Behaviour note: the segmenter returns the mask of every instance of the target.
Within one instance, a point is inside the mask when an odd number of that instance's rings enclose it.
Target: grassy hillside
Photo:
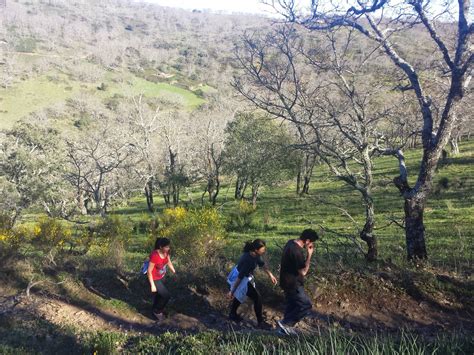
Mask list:
[[[440,352],[445,353],[470,353],[474,345],[471,334],[474,291],[472,283],[473,239],[473,142],[463,142],[460,157],[450,158],[440,167],[425,218],[430,261],[417,265],[405,262],[403,230],[389,223],[387,217],[402,218],[402,203],[394,187],[385,184],[396,171],[394,162],[385,158],[375,161],[379,184],[375,192],[380,259],[377,263],[367,263],[350,240],[339,234],[356,236],[356,228],[344,210],[359,224],[363,218],[359,197],[331,178],[323,166],[316,168],[309,196],[295,197],[293,183],[264,189],[251,223],[245,229],[229,231],[218,254],[201,263],[175,256],[177,275],[168,277],[167,283],[173,296],[169,309],[169,318],[160,326],[155,325],[149,314],[150,302],[145,278],[136,273],[147,254],[148,226],[154,217],[147,212],[143,197],[139,196],[124,205],[115,207],[113,214],[132,224],[133,228],[123,253],[94,247],[85,255],[77,255],[66,250],[53,254],[54,265],[38,247],[21,246],[18,258],[9,253],[2,268],[1,308],[6,311],[0,318],[0,351],[7,353],[28,353],[27,341],[35,351],[62,353],[68,348],[76,352],[123,353],[175,352],[182,353],[285,353],[302,351],[306,353],[362,353],[403,354]],[[268,241],[267,259],[272,270],[278,270],[281,245],[307,227],[319,228],[319,224],[327,229],[317,246],[311,272],[306,285],[314,303],[316,318],[300,323],[300,338],[281,338],[273,332],[258,333],[253,327],[251,306],[241,308],[247,321],[239,325],[226,322],[227,309],[225,275],[239,257],[244,240],[262,237]],[[282,292],[258,272],[257,286],[263,296],[266,317],[271,323],[280,318],[283,310]],[[224,187],[217,206],[225,225],[239,206],[232,199],[232,184]],[[188,193],[188,207],[200,207],[200,187],[195,185]],[[31,212],[23,223],[33,228],[40,215]],[[407,152],[408,168],[414,171],[417,153]],[[110,263],[122,254],[123,264],[117,269]],[[31,288],[29,298],[23,292],[35,280],[40,282]],[[16,303],[16,314],[8,311]],[[164,207],[161,203],[159,215]]]
[[[206,101],[192,91],[171,83],[155,83],[136,76],[130,73],[107,73],[101,81],[90,83],[78,81],[65,74],[50,72],[49,74],[27,79],[6,89],[0,89],[0,129],[7,129],[12,127],[14,123],[29,114],[43,110],[58,104],[63,104],[68,99],[83,94],[94,96],[102,100],[118,95],[126,98],[141,95],[151,98],[157,98],[168,102],[185,111],[191,111]],[[105,90],[98,89],[103,83],[105,84]]]

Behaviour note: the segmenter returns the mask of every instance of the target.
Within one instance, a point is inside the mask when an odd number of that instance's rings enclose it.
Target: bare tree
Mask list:
[[[132,106],[130,112],[128,112],[128,122],[130,134],[129,139],[138,155],[140,156],[139,161],[136,165],[132,167],[135,173],[141,181],[146,199],[148,210],[154,213],[154,191],[159,168],[159,159],[157,158],[159,154],[157,138],[157,133],[159,129],[159,109],[157,106],[155,110],[149,108],[142,95],[138,97],[133,97],[131,101]]]
[[[298,12],[296,1],[292,0],[263,1],[274,7],[288,22],[299,24],[311,31],[324,31],[329,29],[342,27],[354,29],[376,44],[398,70],[396,74],[401,74],[403,87],[411,93],[412,100],[417,103],[419,116],[422,121],[422,138],[423,154],[415,185],[410,185],[402,149],[386,149],[383,154],[392,155],[398,159],[400,174],[393,180],[404,200],[406,239],[408,259],[424,259],[428,257],[425,241],[424,210],[432,187],[432,183],[441,153],[448,142],[456,120],[458,108],[470,79],[474,57],[471,39],[474,31],[474,24],[468,20],[472,5],[470,0],[458,0],[456,4],[448,2],[446,10],[435,14],[431,0],[411,0],[404,2],[385,0],[358,1],[352,6],[336,2],[324,4],[314,0],[308,1],[308,12]],[[420,31],[424,30],[431,40],[438,57],[437,65],[430,66],[429,70],[438,74],[437,78],[446,88],[440,98],[428,92],[429,85],[423,78],[423,66],[416,64],[409,51],[400,50],[398,40],[415,28]],[[451,13],[456,17],[450,26],[456,26],[454,38],[443,37],[440,28],[443,20],[448,20]]]
[[[192,134],[187,128],[189,121],[189,115],[174,111],[160,117],[160,128],[158,132],[161,142],[160,146],[162,167],[160,173],[159,178],[157,182],[160,189],[166,205],[170,205],[177,206],[180,201],[180,196],[183,187],[189,185],[190,179],[188,173],[185,168],[186,166],[187,156],[190,152],[190,138]]]
[[[371,79],[366,67],[367,56],[354,60],[355,54],[349,50],[354,37],[353,31],[333,31],[318,39],[318,46],[314,43],[305,44],[302,37],[297,35],[293,27],[284,26],[268,34],[262,38],[257,35],[245,37],[244,47],[237,51],[238,60],[245,74],[235,78],[234,85],[237,90],[259,108],[269,113],[274,117],[283,119],[292,123],[298,132],[300,143],[296,144],[307,156],[316,155],[327,165],[334,176],[360,193],[365,208],[366,216],[364,225],[359,231],[360,238],[367,243],[368,249],[366,256],[368,260],[375,260],[377,256],[377,240],[374,234],[375,218],[375,209],[372,196],[373,180],[373,157],[377,155],[381,144],[383,126],[396,105],[392,102],[381,104],[380,99],[388,90]],[[369,51],[369,57],[373,55],[373,51]]]
[[[67,149],[67,158],[69,165],[69,170],[66,175],[68,180],[77,191],[77,199],[80,209],[84,209],[88,212],[100,213],[102,215],[106,214],[113,198],[120,193],[122,176],[128,167],[137,163],[131,161],[134,148],[124,136],[125,132],[121,131],[120,128],[108,122],[103,122],[98,126],[89,128],[88,132],[75,140],[70,139],[66,141]]]
[[[204,190],[201,199],[201,204],[204,204],[204,197],[208,194],[208,201],[214,206],[217,202],[217,198],[220,192],[221,184],[221,177],[223,165],[223,153],[225,145],[225,130],[227,123],[233,119],[236,111],[234,102],[219,95],[215,95],[208,98],[208,103],[202,106],[196,113],[192,115],[191,120],[194,124],[194,135],[191,140],[195,142],[193,163],[196,167],[199,180],[203,179],[204,185]]]

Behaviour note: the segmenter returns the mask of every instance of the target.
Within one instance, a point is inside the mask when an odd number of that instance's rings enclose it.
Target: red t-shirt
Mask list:
[[[169,257],[167,256],[164,258],[161,257],[157,250],[153,250],[150,255],[150,262],[154,264],[154,267],[152,272],[152,276],[153,280],[159,280],[163,278],[166,272],[166,266],[169,261]]]

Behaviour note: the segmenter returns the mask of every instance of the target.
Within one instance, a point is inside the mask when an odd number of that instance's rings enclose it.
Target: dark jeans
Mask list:
[[[311,302],[309,298],[306,294],[303,286],[298,286],[294,289],[290,289],[284,290],[286,302],[286,307],[283,321],[282,322],[290,326],[293,326],[299,321],[310,313],[312,306]]]
[[[154,283],[156,287],[157,292],[153,294],[155,295],[152,309],[154,313],[161,313],[170,299],[170,294],[163,282],[163,280],[154,280]]]
[[[262,310],[263,306],[262,303],[261,296],[252,284],[249,281],[248,285],[247,296],[253,300],[254,304],[254,309],[258,323],[260,323],[263,321]],[[231,307],[230,316],[237,316],[237,310],[241,303],[235,298],[234,297]]]

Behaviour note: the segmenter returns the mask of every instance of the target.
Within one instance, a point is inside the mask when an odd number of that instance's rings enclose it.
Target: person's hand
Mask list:
[[[270,276],[272,284],[275,285],[279,282],[278,281],[275,276],[271,274]]]
[[[307,249],[308,255],[312,255],[314,251],[314,243],[310,243],[309,245],[308,243]]]
[[[151,286],[151,291],[152,293],[156,293],[157,291],[156,286],[157,285],[153,284]]]
[[[229,291],[227,295],[227,298],[231,300],[234,298],[233,293]]]

